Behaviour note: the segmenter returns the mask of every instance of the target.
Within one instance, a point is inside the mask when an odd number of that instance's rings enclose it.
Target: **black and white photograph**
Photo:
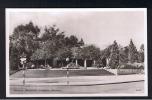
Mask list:
[[[6,8],[5,12],[6,26],[6,96],[9,97],[97,97],[124,96],[148,96],[148,76],[147,53],[147,8]]]

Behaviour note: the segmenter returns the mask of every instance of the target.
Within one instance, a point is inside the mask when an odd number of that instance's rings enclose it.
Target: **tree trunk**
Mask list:
[[[76,68],[78,65],[78,60],[76,58]]]
[[[53,67],[56,67],[57,65],[57,59],[54,58],[53,61]]]
[[[94,67],[96,65],[96,61],[94,59],[93,63]]]
[[[45,60],[45,68],[46,66],[46,58]]]
[[[36,67],[35,67],[37,70],[38,66],[38,61],[36,61]]]
[[[87,70],[87,60],[85,58],[84,62],[84,66]]]
[[[106,59],[106,64],[105,68],[106,66],[109,67],[109,60],[111,59],[107,58]]]
[[[131,55],[129,51],[128,58],[128,63],[131,63]]]
[[[63,61],[61,61],[61,67],[63,67]]]

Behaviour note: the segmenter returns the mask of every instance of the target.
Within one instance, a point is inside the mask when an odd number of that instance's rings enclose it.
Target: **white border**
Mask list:
[[[50,8],[52,9],[44,8],[12,8],[7,8],[5,9],[6,15],[6,35],[5,33],[6,39],[6,97],[96,97],[96,96],[105,97],[114,96],[112,97],[119,96],[148,96],[148,72],[147,53],[147,9],[145,8]],[[118,11],[116,12],[123,11],[144,11],[144,18],[145,16],[144,27],[145,32],[144,35],[144,40],[145,58],[145,64],[146,66],[144,70],[145,72],[145,83],[144,88],[145,92],[141,94],[120,94],[122,93],[116,94],[84,94],[51,94],[53,95],[49,94],[10,94],[10,89],[9,82],[10,84],[9,77],[9,28],[9,13],[12,12],[66,12],[64,11],[69,12],[67,11],[72,12],[70,11],[74,12],[89,11],[109,12],[114,11]]]
[[[145,18],[144,25],[144,31],[145,29],[144,33],[145,31],[144,36],[144,53],[145,63],[144,61],[145,66],[146,66],[144,70],[145,74],[145,86],[144,84],[145,92],[145,93],[148,97],[148,59],[147,61],[148,57],[148,54],[147,49],[148,51],[147,42],[148,42],[147,39],[147,9],[145,9],[144,14],[144,20]]]

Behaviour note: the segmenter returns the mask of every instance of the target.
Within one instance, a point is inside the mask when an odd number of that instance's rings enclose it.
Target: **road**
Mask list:
[[[127,83],[115,84],[99,85],[83,86],[57,86],[53,85],[55,86],[47,85],[37,85],[33,86],[32,84],[32,86],[28,85],[24,88],[22,85],[16,86],[10,86],[10,90],[11,94],[101,94],[99,93],[104,94],[110,94],[127,93],[131,94],[136,93],[134,94],[139,93],[144,93],[144,81],[139,81],[141,82],[133,82]]]

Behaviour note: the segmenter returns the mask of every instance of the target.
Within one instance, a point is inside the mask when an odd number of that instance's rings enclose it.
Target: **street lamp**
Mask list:
[[[25,72],[26,68],[24,64],[26,63],[26,55],[23,53],[20,57],[21,64],[23,65],[23,86],[25,86]]]
[[[67,74],[66,72],[67,76],[66,74],[67,78],[67,85],[69,85],[69,79],[68,81],[69,73],[69,69],[68,71],[69,67],[68,64],[69,60],[68,56],[66,59],[67,65],[67,69],[66,67],[67,71],[66,69]]]

